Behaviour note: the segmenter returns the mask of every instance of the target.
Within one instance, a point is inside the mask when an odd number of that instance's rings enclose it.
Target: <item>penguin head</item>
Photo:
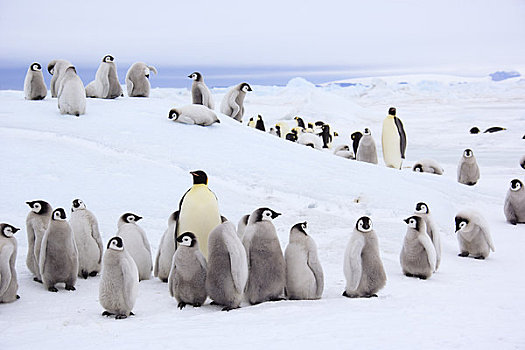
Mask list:
[[[455,219],[455,232],[457,232],[464,228],[469,224],[469,220],[460,216],[456,216]]]
[[[388,113],[389,115],[396,116],[396,108],[392,107],[390,107]]]
[[[32,211],[36,214],[42,215],[47,213],[50,210],[51,206],[46,202],[42,200],[38,200],[34,201],[30,201],[26,202],[30,207]]]
[[[266,207],[262,207],[255,210],[250,216],[250,223],[252,223],[264,221],[271,221],[281,215],[281,213],[278,213],[271,209]]]
[[[368,135],[366,136],[371,135],[370,129],[366,128],[365,127],[363,135]]]
[[[355,227],[358,231],[363,232],[369,232],[373,230],[372,222],[371,219],[367,216],[363,216],[356,222],[356,226]]]
[[[71,210],[72,212],[77,210],[86,209],[86,205],[85,204],[82,200],[78,199],[74,199],[72,203],[72,207]]]
[[[20,229],[15,227],[11,225],[6,223],[1,223],[3,224],[0,224],[1,233],[6,237],[9,238],[13,237],[13,236],[16,232],[20,230]]]
[[[333,135],[334,137],[338,137],[339,136],[338,132],[335,132],[334,130]]]
[[[292,228],[291,231],[297,230],[299,232],[306,236],[308,236],[307,232],[306,231],[307,227],[307,223],[306,221],[304,222],[295,224]]]
[[[183,246],[189,247],[193,247],[197,244],[197,240],[195,235],[191,232],[186,232],[176,238],[178,239],[176,239],[178,243],[179,244]]]
[[[142,219],[142,217],[138,215],[131,213],[126,213],[122,215],[121,218],[125,223],[135,223],[140,220]]]
[[[240,90],[246,93],[246,92],[250,92],[253,91],[251,87],[248,83],[241,83],[240,88]]]
[[[108,63],[112,62],[114,61],[114,57],[113,56],[108,54],[109,55],[104,56],[103,60],[101,61]]]
[[[122,238],[117,236],[110,239],[107,245],[107,249],[113,249],[111,250],[121,251],[124,249],[123,242]]]
[[[404,219],[405,223],[411,228],[417,230],[419,230],[421,226],[421,222],[422,218],[419,216],[411,216],[411,217]]]
[[[168,119],[173,120],[177,120],[180,114],[180,113],[176,108],[172,108],[169,113],[168,118]]]
[[[518,179],[512,179],[510,189],[515,192],[520,190],[523,186],[523,183]]]
[[[362,136],[363,134],[361,132],[357,131],[353,133],[352,133],[350,137],[353,140],[359,140]]]
[[[34,63],[32,63],[30,67],[31,71],[41,71],[41,69],[42,69],[40,64],[36,62]]]
[[[263,117],[259,114],[257,117],[258,122],[259,121],[263,121],[262,118]]]
[[[415,164],[413,168],[413,171],[416,172],[424,172],[423,169],[422,165],[420,164]]]
[[[476,134],[480,133],[480,129],[477,127],[472,127],[469,132],[471,133],[469,134]]]
[[[471,149],[465,149],[463,153],[464,157],[469,158],[473,156],[473,153]]]
[[[192,175],[193,179],[193,184],[195,185],[199,184],[203,184],[207,185],[208,181],[208,179],[207,175],[204,171],[200,170],[196,170],[198,171],[191,171],[190,174]]]
[[[66,213],[64,209],[62,208],[58,208],[54,210],[52,214],[52,220],[57,221],[65,221],[67,217],[66,218]]]
[[[73,71],[76,75],[77,71],[76,73],[76,68],[73,66],[68,66],[65,70],[65,72],[69,71]]]
[[[428,214],[429,212],[429,210],[427,204],[423,202],[420,202],[416,204],[416,213],[424,214]]]
[[[198,72],[195,72],[191,73],[188,77],[195,81],[201,81],[202,79],[202,75]]]

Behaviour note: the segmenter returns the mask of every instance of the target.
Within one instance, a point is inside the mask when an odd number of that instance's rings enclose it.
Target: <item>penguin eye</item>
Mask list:
[[[42,206],[38,203],[36,203],[33,205],[33,209],[36,210],[34,211],[38,213],[40,211],[41,207]]]
[[[460,229],[464,228],[467,224],[465,221],[461,221],[459,225]]]
[[[415,219],[410,219],[410,223],[411,225],[415,225],[416,222]]]
[[[130,222],[136,221],[135,220],[134,216],[131,216],[131,215],[127,217],[127,221]]]

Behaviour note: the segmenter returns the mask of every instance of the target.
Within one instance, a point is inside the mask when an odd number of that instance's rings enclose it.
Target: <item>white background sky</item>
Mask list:
[[[18,63],[45,62],[53,58],[65,58],[77,63],[97,63],[107,53],[113,54],[120,63],[140,60],[159,65],[253,65],[257,64],[278,65],[329,65],[352,66],[356,65],[493,66],[510,69],[517,65],[525,66],[525,0],[474,0],[470,1],[452,0],[429,1],[421,0],[314,1],[234,0],[205,1],[201,0],[167,1],[98,1],[54,0],[48,1],[0,0],[0,61]]]

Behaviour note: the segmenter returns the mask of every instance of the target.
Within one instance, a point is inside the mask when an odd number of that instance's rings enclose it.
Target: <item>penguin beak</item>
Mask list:
[[[151,76],[148,74],[144,75],[148,78]]]
[[[409,219],[407,218],[403,220],[407,225],[409,223]]]
[[[13,234],[19,231],[21,229],[13,227],[12,229],[13,233]]]
[[[274,219],[279,216],[282,215],[281,213],[273,212],[272,217],[272,219]]]
[[[188,74],[188,78],[191,78],[193,76],[189,75]]]

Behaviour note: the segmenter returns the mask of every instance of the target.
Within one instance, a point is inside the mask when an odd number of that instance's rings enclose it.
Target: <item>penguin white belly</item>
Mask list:
[[[141,233],[137,229],[134,224],[123,224],[119,229],[117,236],[121,237],[128,253],[133,259],[137,267],[139,274],[139,279],[142,280],[150,278],[152,267],[152,260],[150,252],[145,247]]]
[[[100,267],[99,263],[100,253],[97,243],[92,237],[92,233],[87,223],[86,223],[79,219],[70,221],[74,234],[78,252],[79,268],[79,275],[83,270],[89,273],[95,271],[100,271]]]
[[[315,277],[308,265],[307,256],[306,252],[299,247],[289,246],[286,252],[286,264],[287,268],[286,273],[287,273],[286,284],[287,292],[289,296],[299,298],[314,298],[316,294],[316,282]]]
[[[400,169],[402,164],[400,138],[398,130],[393,118],[388,118],[383,122],[382,139],[382,145],[383,155],[384,161],[386,166],[398,169]]]

